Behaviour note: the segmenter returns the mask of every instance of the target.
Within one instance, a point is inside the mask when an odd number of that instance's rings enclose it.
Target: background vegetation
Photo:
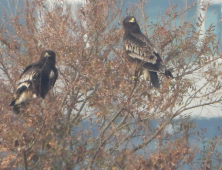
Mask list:
[[[156,24],[147,24],[151,23],[146,15],[144,5],[149,2],[141,0],[123,11],[124,0],[88,0],[85,6],[78,11],[78,20],[73,20],[70,15],[71,11],[68,7],[65,12],[62,7],[58,6],[50,11],[45,10],[43,0],[24,1],[24,6],[18,8],[14,15],[6,11],[2,17],[0,28],[0,41],[2,45],[0,53],[0,91],[1,97],[0,111],[1,115],[0,124],[0,157],[1,169],[64,169],[68,170],[79,169],[176,169],[220,169],[222,165],[219,149],[221,142],[221,134],[211,139],[206,140],[204,135],[205,130],[197,131],[195,125],[189,118],[189,113],[194,112],[196,108],[202,108],[209,105],[216,106],[221,103],[221,77],[220,60],[221,56],[218,52],[218,42],[213,31],[216,25],[211,25],[207,30],[204,37],[200,39],[200,28],[204,18],[196,15],[186,23],[185,18],[186,12],[196,7],[197,3],[188,4],[184,9],[177,9],[174,5],[166,10],[165,14]],[[173,73],[176,79],[168,79],[159,74],[162,87],[158,89],[150,88],[150,84],[141,77],[136,84],[131,78],[133,74],[130,65],[125,59],[121,43],[123,34],[122,22],[126,14],[136,16],[144,33],[150,37],[164,58],[167,66]],[[16,81],[24,68],[29,64],[38,60],[41,50],[50,49],[57,53],[57,66],[59,70],[59,77],[54,88],[46,98],[46,106],[44,110],[40,109],[38,102],[33,101],[28,109],[24,113],[17,115],[13,114],[11,109],[8,105],[15,90]],[[39,27],[37,13],[43,15],[44,23]],[[194,139],[203,143],[204,149],[200,150],[198,145],[190,139]],[[206,6],[202,6],[201,10],[206,10]]]

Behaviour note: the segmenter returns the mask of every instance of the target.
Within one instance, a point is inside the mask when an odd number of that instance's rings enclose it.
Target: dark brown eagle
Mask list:
[[[41,54],[39,61],[36,63],[31,64],[27,66],[21,75],[19,80],[17,81],[17,85],[16,92],[13,99],[9,105],[9,106],[13,106],[13,111],[18,114],[20,111],[20,107],[26,105],[28,101],[29,101],[34,98],[40,97],[43,100],[49,91],[54,85],[57,79],[58,75],[58,71],[56,67],[55,68],[56,60],[56,55],[53,51],[49,50],[44,50]]]
[[[172,73],[168,70],[166,70],[166,68],[161,57],[147,36],[146,36],[142,33],[138,24],[135,17],[131,16],[127,16],[123,21],[123,25],[125,33],[124,32],[123,42],[126,55],[128,59],[131,63],[135,63],[138,67],[142,67],[143,69],[144,78],[147,79],[149,75],[150,76],[150,80],[152,84],[155,88],[160,88],[160,85],[157,73],[158,72],[165,74],[168,77],[173,77]]]

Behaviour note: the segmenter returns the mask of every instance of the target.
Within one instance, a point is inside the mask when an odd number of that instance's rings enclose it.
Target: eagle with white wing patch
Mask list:
[[[132,63],[136,63],[137,67],[142,67],[145,80],[146,79],[147,79],[149,75],[152,85],[156,88],[160,88],[160,85],[157,73],[158,72],[165,74],[168,77],[173,77],[172,73],[168,70],[166,70],[166,68],[161,57],[157,51],[154,47],[154,46],[148,38],[147,36],[146,36],[142,33],[138,24],[135,17],[131,16],[127,16],[123,21],[124,35],[123,39],[123,43],[126,54],[127,59]]]
[[[54,85],[58,77],[58,71],[55,65],[56,63],[56,55],[53,51],[49,50],[46,50],[41,53],[40,60],[36,63],[31,64],[26,67],[16,84],[17,84],[16,92],[13,99],[9,105],[9,106],[13,106],[13,111],[18,114],[20,111],[20,107],[26,105],[28,101],[34,98],[41,97],[39,98],[44,99],[46,95],[49,91]]]

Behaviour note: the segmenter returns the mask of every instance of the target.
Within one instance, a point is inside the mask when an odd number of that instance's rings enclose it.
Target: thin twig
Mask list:
[[[167,121],[163,123],[153,135],[146,141],[133,149],[133,152],[135,152],[145,146],[149,143],[154,139],[157,137],[157,136],[163,129],[175,116],[175,114],[173,114]]]
[[[28,170],[28,164],[27,160],[26,151],[23,152],[24,168],[26,170]]]

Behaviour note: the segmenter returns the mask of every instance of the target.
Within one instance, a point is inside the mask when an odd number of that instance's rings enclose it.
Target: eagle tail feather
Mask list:
[[[17,88],[16,94],[21,94],[25,91],[26,91],[28,87],[26,85],[22,85],[21,87],[21,84],[19,88]]]
[[[155,72],[149,71],[150,76],[150,80],[153,86],[153,87],[158,88],[160,88],[160,85],[158,77],[157,72]]]
[[[26,83],[23,84],[23,83],[19,85],[17,89],[16,94],[12,100],[9,104],[9,106],[13,106],[13,109],[14,113],[19,114],[21,106],[25,105],[25,103],[29,100],[34,97],[35,94],[32,94],[32,91],[28,88],[29,86],[28,87]]]
[[[13,99],[9,104],[9,106],[13,106],[13,112],[17,114],[19,114],[20,110],[20,105],[22,104],[18,103],[20,104],[16,104],[16,102],[17,98]]]
[[[19,114],[20,112],[20,104],[16,104],[18,105],[14,105],[13,108],[14,113]]]
[[[174,78],[170,70],[165,70],[165,75],[168,79],[169,77]]]
[[[15,104],[16,99],[13,99],[9,104],[9,106],[14,106]]]

